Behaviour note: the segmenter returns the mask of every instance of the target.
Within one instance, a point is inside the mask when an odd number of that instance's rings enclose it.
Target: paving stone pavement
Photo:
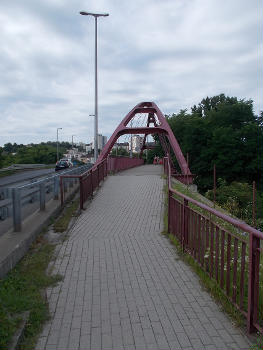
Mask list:
[[[47,290],[48,299],[52,318],[45,326],[36,347],[37,350],[119,350],[123,349],[182,350],[199,349],[211,350],[250,349],[250,343],[240,330],[234,327],[228,318],[213,301],[209,294],[202,289],[195,274],[180,260],[168,239],[161,234],[163,227],[163,180],[161,176],[161,166],[142,166],[107,178],[95,197],[78,219],[71,231],[68,240],[57,246],[57,257],[54,264],[54,273],[61,273],[65,278],[56,286]]]

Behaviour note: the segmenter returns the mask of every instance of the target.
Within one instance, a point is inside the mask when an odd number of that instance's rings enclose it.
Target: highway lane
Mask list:
[[[0,178],[0,188],[3,187],[7,187],[13,184],[22,183],[20,182],[28,181],[35,178],[48,175],[55,174],[55,166],[54,168],[46,169],[27,170],[27,171],[19,172],[15,174],[3,177]]]

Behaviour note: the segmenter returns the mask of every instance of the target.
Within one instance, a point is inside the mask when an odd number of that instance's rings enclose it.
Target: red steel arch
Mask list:
[[[125,134],[145,134],[142,150],[142,152],[145,147],[146,149],[145,142],[146,135],[151,134],[158,134],[162,146],[165,153],[170,159],[171,157],[169,145],[167,143],[167,139],[173,151],[178,163],[181,170],[182,175],[181,179],[184,183],[183,178],[187,176],[187,182],[192,184],[193,176],[191,173],[178,143],[167,121],[162,113],[158,107],[154,102],[141,102],[134,107],[125,117],[116,129],[103,149],[97,161],[99,162],[106,158],[110,152],[115,143],[119,137]],[[140,113],[148,113],[147,126],[143,127],[127,127],[127,125],[134,116]],[[150,126],[151,123],[154,126]]]

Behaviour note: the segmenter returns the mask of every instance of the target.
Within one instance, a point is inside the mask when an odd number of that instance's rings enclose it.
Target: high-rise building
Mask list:
[[[140,152],[143,141],[143,137],[142,137],[139,135],[133,135],[132,138],[132,152],[138,153],[139,152]],[[130,146],[130,141],[129,144]]]
[[[107,142],[107,137],[105,136],[103,136],[103,148],[104,148]]]
[[[102,135],[103,134],[98,134],[98,149],[101,151],[103,149],[107,142],[107,137]],[[92,144],[92,148],[94,149],[94,141]]]

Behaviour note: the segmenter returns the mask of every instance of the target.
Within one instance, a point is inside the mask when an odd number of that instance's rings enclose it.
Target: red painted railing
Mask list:
[[[138,166],[143,164],[143,160],[136,158],[121,157],[115,158],[108,157],[100,162],[95,164],[91,169],[84,173],[79,175],[64,175],[60,176],[60,185],[61,201],[61,205],[63,205],[65,196],[64,193],[65,190],[64,185],[64,179],[68,178],[75,179],[79,179],[80,199],[80,209],[84,209],[84,204],[88,198],[92,197],[94,192],[99,186],[99,185],[107,176],[109,172],[116,172],[122,170],[128,169],[133,167]]]
[[[134,167],[144,164],[144,160],[139,158],[118,157],[117,157],[110,157],[108,163],[108,171],[112,171],[113,172],[123,170]]]
[[[171,185],[171,170],[168,158],[164,158],[164,169],[167,176],[168,190],[168,231],[175,236],[180,241],[183,251],[191,255],[203,270],[208,274],[210,278],[215,280],[232,304],[238,309],[247,317],[247,328],[249,332],[258,331],[263,333],[263,242],[263,233],[248,225],[240,221],[222,213],[174,190]]]

